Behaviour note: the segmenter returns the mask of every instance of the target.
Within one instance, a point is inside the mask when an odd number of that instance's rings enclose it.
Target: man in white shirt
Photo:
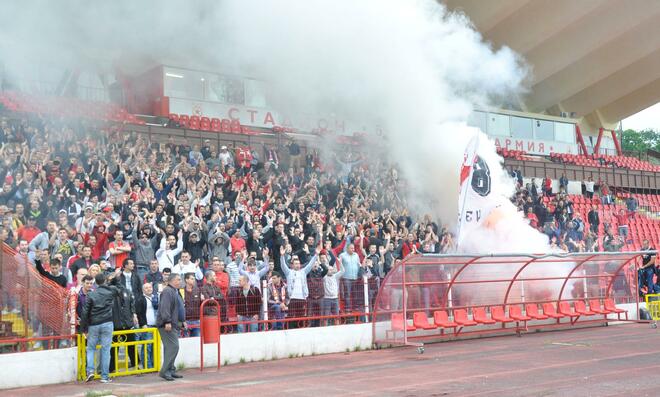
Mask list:
[[[293,318],[297,318],[304,317],[306,312],[306,301],[309,293],[307,283],[307,276],[318,259],[320,252],[320,247],[316,246],[315,254],[301,270],[301,262],[297,256],[292,257],[291,268],[288,266],[285,254],[285,248],[282,246],[280,250],[281,259],[280,260],[282,270],[287,280],[287,292],[290,298],[288,309],[288,317]],[[297,328],[297,322],[290,322],[288,328]]]
[[[586,197],[590,199],[593,198],[594,192],[595,182],[594,182],[592,177],[589,177],[587,181],[584,182],[585,186]]]
[[[143,296],[140,296],[136,301],[135,306],[138,319],[138,324],[140,328],[156,328],[156,318],[159,300],[158,293],[153,291],[153,283],[145,283],[142,287]],[[154,367],[153,356],[153,347],[150,343],[146,345],[147,359],[145,363],[145,350],[144,345],[139,347],[140,362],[143,369]],[[148,332],[136,333],[136,340],[141,341],[152,340],[153,336],[153,332]]]
[[[181,275],[183,279],[185,274],[190,273],[194,273],[197,281],[202,280],[204,277],[199,265],[199,260],[196,262],[190,262],[191,256],[186,250],[181,253],[181,260],[176,264],[172,270],[172,273]]]
[[[178,238],[172,235],[165,237],[161,240],[161,244],[160,248],[156,253],[156,257],[159,263],[159,269],[161,272],[166,268],[172,269],[175,265],[175,257],[183,250],[182,231],[179,231]]]

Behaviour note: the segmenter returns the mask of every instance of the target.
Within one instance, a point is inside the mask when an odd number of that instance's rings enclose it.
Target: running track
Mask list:
[[[203,373],[194,369],[182,371],[183,379],[168,383],[153,375],[118,378],[112,384],[104,385],[97,382],[79,385],[74,383],[3,391],[1,396],[84,396],[88,390],[108,390],[119,396],[272,396],[283,397],[306,396],[506,396],[659,396],[653,377],[660,371],[660,330],[654,330],[644,324],[629,324],[615,326],[529,334],[522,337],[505,336],[427,345],[423,356],[411,347],[347,353],[224,366],[218,373],[214,368]]]

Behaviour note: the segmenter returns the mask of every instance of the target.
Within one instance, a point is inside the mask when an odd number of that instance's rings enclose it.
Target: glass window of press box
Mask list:
[[[266,85],[261,81],[233,76],[168,67],[163,67],[164,95],[174,98],[215,102],[260,107],[266,107]]]
[[[529,117],[515,116],[497,113],[480,111],[474,111],[469,115],[467,123],[471,126],[476,127],[480,129],[490,136],[499,137],[508,137],[522,139],[531,139],[551,142],[576,143],[575,130],[575,126],[573,123],[542,119]]]

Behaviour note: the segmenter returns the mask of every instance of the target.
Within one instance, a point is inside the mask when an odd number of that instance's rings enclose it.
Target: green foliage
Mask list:
[[[620,139],[623,151],[632,151],[645,152],[649,149],[660,151],[660,132],[648,129],[639,131],[629,129],[622,132]]]

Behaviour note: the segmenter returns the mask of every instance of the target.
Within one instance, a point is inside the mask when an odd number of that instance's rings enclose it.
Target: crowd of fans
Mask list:
[[[200,302],[211,297],[221,302],[223,321],[237,321],[229,331],[254,331],[266,325],[255,323],[263,318],[262,301],[266,299],[272,328],[300,326],[285,319],[327,315],[321,319],[310,319],[309,326],[333,323],[332,315],[360,312],[364,307],[364,284],[372,301],[380,282],[396,262],[415,252],[441,253],[452,249],[452,235],[427,216],[416,220],[409,214],[396,170],[383,162],[363,161],[359,154],[349,152],[326,159],[313,150],[304,151],[295,140],[279,147],[263,146],[229,148],[206,141],[192,144],[173,141],[154,143],[135,133],[99,129],[93,125],[35,118],[21,120],[2,118],[0,122],[0,177],[3,185],[0,194],[0,239],[26,257],[44,277],[70,290],[69,319],[75,332],[86,295],[95,288],[95,275],[106,274],[111,283],[128,291],[130,299],[118,306],[131,310],[119,328],[152,326],[154,319],[148,312],[157,308],[158,296],[172,273],[181,275],[188,335],[198,335]],[[6,296],[3,311],[21,311],[19,302]]]
[[[517,207],[527,218],[531,226],[548,236],[551,247],[568,252],[596,252],[603,251],[614,252],[619,251],[631,242],[628,238],[628,228],[629,220],[634,217],[638,207],[637,201],[633,196],[625,200],[626,209],[613,214],[617,221],[616,231],[611,224],[602,222],[599,209],[599,202],[604,206],[613,206],[614,202],[608,186],[600,181],[595,182],[590,178],[582,183],[584,198],[589,207],[586,218],[575,208],[571,196],[567,193],[568,179],[563,175],[559,180],[559,190],[554,192],[550,178],[545,178],[539,181],[533,178],[529,183],[524,184],[521,174],[516,171],[511,174],[518,180],[516,193],[512,200]]]

